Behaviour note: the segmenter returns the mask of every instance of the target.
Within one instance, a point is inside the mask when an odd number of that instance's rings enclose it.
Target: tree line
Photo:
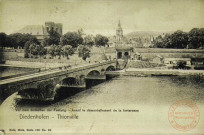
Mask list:
[[[68,59],[70,58],[68,57],[74,53],[74,51],[78,50],[79,54],[79,58],[80,57],[85,60],[89,55],[90,51],[89,47],[94,45],[99,46],[105,46],[108,42],[108,38],[105,36],[99,34],[94,37],[93,35],[87,35],[83,37],[84,34],[82,29],[81,29],[76,32],[68,32],[62,36],[58,33],[56,31],[52,30],[49,31],[49,36],[45,38],[44,39],[42,43],[40,43],[36,37],[30,34],[26,34],[16,33],[8,35],[4,33],[0,33],[0,47],[11,47],[15,49],[19,48],[23,48],[25,53],[25,58],[32,57],[39,57],[43,56],[47,54],[50,54],[51,58],[59,56],[58,57],[60,60],[61,56],[65,57]]]
[[[53,31],[54,30],[49,31],[49,37],[44,39],[43,44],[49,46],[54,44],[57,45],[70,45],[74,48],[78,47],[78,45],[88,45],[92,46],[94,45],[101,46],[105,46],[108,42],[109,41],[107,37],[102,35],[98,34],[94,37],[93,35],[87,35],[83,37],[84,34],[82,29],[81,29],[76,32],[68,32],[62,36],[60,36],[57,32]]]
[[[24,47],[27,41],[28,42],[32,41],[35,42],[36,44],[40,44],[40,43],[35,36],[31,35],[32,34],[27,34],[15,33],[8,35],[4,33],[0,33],[0,47],[10,47],[15,49],[20,48],[24,48]]]
[[[184,32],[179,30],[171,34],[166,34],[166,35],[162,37],[161,35],[157,37],[153,40],[153,47],[158,48],[168,48],[183,49],[187,48],[188,49],[194,49],[203,48],[204,46],[204,28],[194,28],[188,32]]]
[[[84,32],[68,32],[65,34],[61,36],[60,34],[53,30],[49,31],[49,37],[46,37],[43,41],[42,45],[44,46],[57,45],[70,45],[74,48],[75,48],[79,45],[90,45],[105,46],[108,42],[109,41],[107,37],[99,34],[94,37],[93,35],[87,35],[84,37],[82,37],[83,33]],[[0,47],[11,47],[16,49],[19,48],[24,48],[26,43],[26,42],[30,42],[30,40],[35,40],[36,45],[37,44],[40,44],[36,37],[30,34],[13,33],[13,34],[8,35],[4,33],[0,33]]]

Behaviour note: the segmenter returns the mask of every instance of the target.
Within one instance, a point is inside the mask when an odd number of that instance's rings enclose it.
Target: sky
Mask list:
[[[198,28],[204,27],[204,0],[82,0],[21,0],[0,0],[0,32],[4,32],[8,34],[15,32],[27,25],[44,25],[45,21],[51,21],[63,24],[63,33],[70,31],[75,31],[78,29],[82,28],[86,34],[94,34],[114,35],[117,27],[118,22],[120,19],[124,34],[134,31],[174,31],[179,30],[188,31],[195,27]]]

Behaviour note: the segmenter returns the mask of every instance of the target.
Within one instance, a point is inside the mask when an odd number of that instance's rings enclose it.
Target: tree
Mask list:
[[[20,33],[13,33],[15,34],[10,34],[9,37],[12,44],[12,48],[13,47],[16,49],[23,46],[22,43],[23,45],[22,37],[23,39],[23,35]]]
[[[51,44],[59,45],[60,41],[60,39],[61,35],[57,32],[52,29],[49,31],[48,30],[49,37],[47,37],[43,40],[43,44],[46,45],[53,45]]]
[[[29,57],[30,49],[29,51],[30,43],[28,42],[26,42],[24,48],[24,58],[29,58]]]
[[[186,48],[188,43],[188,38],[187,33],[183,32],[179,30],[175,32],[171,35],[171,48],[175,48],[180,49]]]
[[[16,49],[17,48],[18,48],[17,44],[17,40],[15,36],[13,35],[8,35],[7,40],[7,45],[8,47],[12,47]]]
[[[40,44],[36,37],[32,35],[28,34],[14,33],[9,35],[8,35],[6,39],[6,46],[9,47],[14,47],[15,49],[18,48],[24,48],[26,42],[31,40],[35,40],[37,44]]]
[[[79,35],[83,36],[84,34],[85,36],[83,29],[81,28],[82,29],[78,29],[78,31],[77,31]]]
[[[90,46],[94,45],[94,36],[92,35],[88,35],[84,37],[83,44],[86,45],[92,45]]]
[[[162,43],[162,48],[172,48],[172,39],[170,34],[166,34],[161,40],[162,41],[161,45]]]
[[[95,41],[96,45],[101,46],[105,46],[108,42],[108,38],[99,34],[97,34],[95,38]]]
[[[26,43],[25,42],[24,49],[24,57],[27,58],[29,57],[29,54],[31,54],[31,50],[30,50],[33,46],[34,45],[40,44],[40,43],[37,39],[37,38],[33,36],[32,35]],[[30,45],[32,45],[31,47],[30,49]]]
[[[62,45],[56,45],[55,48],[55,56],[58,56],[58,59],[61,59],[62,53],[63,55],[62,50]]]
[[[31,54],[37,57],[38,53],[37,45],[35,44],[30,44],[29,48],[30,54]]]
[[[46,55],[47,53],[47,49],[45,48],[41,45],[39,45],[38,48],[38,55],[41,57]]]
[[[163,38],[161,35],[159,36],[153,41],[154,47],[163,48],[175,48],[180,49],[187,48],[188,42],[188,33],[183,32],[179,30],[177,31],[172,34],[166,34]]]
[[[28,41],[31,45],[31,43],[35,44],[38,44],[39,46],[40,43],[36,37],[35,36],[31,36]]]
[[[43,45],[45,46],[49,46],[50,45],[49,42],[49,38],[47,37],[46,36],[43,40]]]
[[[204,43],[204,28],[199,28],[201,29],[197,28],[193,28],[189,33],[189,48],[193,48],[193,49],[201,47],[203,47]]]
[[[51,58],[55,57],[55,49],[56,45],[51,45],[49,49],[48,50],[49,55],[50,53]]]
[[[42,45],[30,44],[29,49],[30,54],[34,55],[35,57],[40,56],[40,57],[46,55],[47,51]]]
[[[69,56],[73,54],[74,54],[74,52],[71,45],[66,45],[62,47],[62,50],[63,56],[67,58],[68,60],[69,58]]]
[[[23,48],[26,42],[30,40],[30,38],[37,38],[29,34],[13,33],[15,34],[10,34],[9,37],[11,41],[13,47],[16,48]]]
[[[186,61],[181,60],[177,62],[176,65],[177,68],[181,68],[182,69],[186,67]]]
[[[60,44],[64,45],[68,45],[66,44],[73,46],[71,47],[75,48],[80,44],[82,44],[83,40],[82,36],[78,33],[76,32],[68,32],[62,36]]]
[[[78,51],[78,55],[80,58],[81,56],[83,60],[86,60],[86,58],[90,57],[90,50],[87,46],[81,45],[79,45],[77,49]]]
[[[153,42],[155,48],[163,48],[164,47],[163,44],[163,39],[161,35],[160,35],[157,37],[156,38]]]
[[[7,35],[4,33],[0,33],[0,47],[6,47],[7,46],[6,42],[7,38]]]
[[[35,56],[36,58],[39,54],[40,57],[44,55],[46,55],[47,51],[41,44],[40,46],[40,43],[37,39],[37,38],[33,36],[29,36],[29,40],[25,43],[24,48],[24,57],[27,58],[29,57],[29,54],[31,54]]]

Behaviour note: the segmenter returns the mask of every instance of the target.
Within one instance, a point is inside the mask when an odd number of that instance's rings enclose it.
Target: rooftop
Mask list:
[[[44,35],[44,29],[43,25],[28,25],[24,27],[17,32],[21,33],[25,33],[26,35],[26,33],[34,35]]]
[[[116,46],[116,50],[118,51],[125,50],[126,51],[133,50],[133,47],[129,46]]]

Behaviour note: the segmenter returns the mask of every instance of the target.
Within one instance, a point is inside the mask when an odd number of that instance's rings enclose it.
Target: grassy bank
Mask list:
[[[107,56],[107,57],[112,59],[116,57],[116,55],[115,48],[111,47],[107,48],[103,47],[92,47],[91,50],[90,58],[89,58],[85,61],[78,57],[78,54],[75,53],[72,57],[71,55],[69,60],[65,59],[67,58],[61,57],[61,59],[58,59],[58,57],[52,58],[54,59],[49,59],[49,58],[48,54],[46,59],[42,58],[24,58],[24,54],[22,50],[20,51],[14,51],[0,52],[4,57],[5,60],[10,61],[16,61],[31,62],[50,63],[64,63],[68,64],[73,65],[90,62],[92,63],[96,61],[101,61],[101,55],[105,52]],[[150,61],[158,55],[165,58],[195,58],[199,57],[204,58],[204,50],[192,49],[173,49],[155,48],[136,48],[135,47],[134,52],[137,52],[141,54],[143,60],[148,61]],[[149,66],[151,67],[152,65],[150,64]]]
[[[170,49],[164,48],[134,48],[135,53],[136,52],[143,53],[204,53],[204,49],[200,50],[202,49],[174,49],[168,48]],[[110,48],[105,48],[105,52],[110,53],[110,52],[114,53],[115,52],[115,48],[113,47],[108,47]]]
[[[131,61],[128,66],[128,68],[150,68],[161,67],[165,65],[154,63],[152,63],[144,61]]]

